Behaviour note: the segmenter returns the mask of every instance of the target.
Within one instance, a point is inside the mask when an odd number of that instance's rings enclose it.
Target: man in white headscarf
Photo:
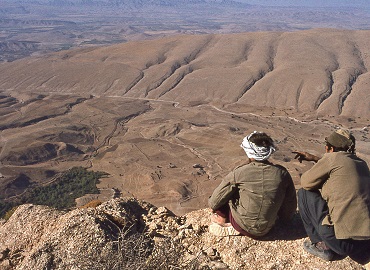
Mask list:
[[[214,214],[210,228],[210,232],[216,235],[222,236],[233,235],[243,235],[256,238],[266,235],[274,225],[277,219],[287,221],[291,219],[296,211],[297,205],[297,201],[295,189],[292,179],[288,171],[282,166],[273,164],[267,160],[275,150],[273,140],[265,133],[255,131],[245,138],[241,145],[248,157],[250,162],[246,165],[238,167],[227,175],[209,198],[209,205]]]

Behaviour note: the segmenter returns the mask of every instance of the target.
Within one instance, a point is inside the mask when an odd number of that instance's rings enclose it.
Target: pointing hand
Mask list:
[[[296,154],[295,159],[299,159],[298,160],[301,164],[303,160],[310,161],[312,161],[317,162],[320,158],[316,156],[306,152],[300,151],[293,151],[292,153]]]

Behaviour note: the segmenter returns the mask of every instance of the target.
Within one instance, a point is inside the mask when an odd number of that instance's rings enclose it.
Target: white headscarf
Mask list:
[[[258,161],[262,161],[266,160],[270,157],[272,153],[276,151],[276,149],[272,146],[268,147],[262,146],[258,146],[252,142],[251,143],[250,139],[253,134],[259,133],[261,132],[254,131],[254,132],[244,138],[241,145],[240,146],[242,147],[249,158],[252,158]]]

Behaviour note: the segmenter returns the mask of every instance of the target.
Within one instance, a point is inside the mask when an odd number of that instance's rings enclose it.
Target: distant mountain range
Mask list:
[[[142,7],[153,6],[176,7],[180,7],[196,5],[206,5],[208,4],[224,6],[249,6],[249,4],[243,3],[237,1],[229,0],[190,0],[186,1],[180,0],[37,0],[33,1],[21,0],[19,1],[4,1],[9,3],[30,4],[38,4],[58,6],[116,6],[127,6],[140,8]]]
[[[2,32],[0,39],[0,61],[11,61],[35,54],[63,50],[75,47],[98,45],[107,45],[135,40],[153,39],[171,35],[186,34],[217,34],[268,31],[293,31],[316,28],[327,28],[357,30],[363,30],[370,29],[370,13],[366,9],[343,7],[319,8],[298,6],[292,7],[262,6],[272,1],[263,1],[260,5],[254,1],[252,5],[241,0],[90,0],[2,0],[0,6],[0,28]],[[303,4],[309,1],[298,1]]]
[[[170,1],[172,0],[20,0],[16,1],[8,0],[4,0],[1,2],[25,4],[46,4],[62,6],[68,5],[75,6],[83,5],[98,6],[117,6],[130,5],[138,7],[147,5],[164,6],[186,6],[196,4],[238,5],[246,6],[247,5],[265,6],[276,7],[278,6],[283,7],[291,6],[299,7],[361,7],[370,9],[370,5],[368,0],[357,0],[353,1],[345,0],[329,0],[325,1],[317,0],[266,0],[262,1],[256,0],[190,0],[186,1],[178,0]]]

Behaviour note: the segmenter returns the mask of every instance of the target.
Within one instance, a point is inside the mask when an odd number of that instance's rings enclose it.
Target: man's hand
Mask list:
[[[318,162],[318,161],[320,158],[316,156],[306,152],[298,151],[293,151],[292,153],[296,154],[295,159],[299,159],[298,160],[301,164],[303,160],[310,161]]]

